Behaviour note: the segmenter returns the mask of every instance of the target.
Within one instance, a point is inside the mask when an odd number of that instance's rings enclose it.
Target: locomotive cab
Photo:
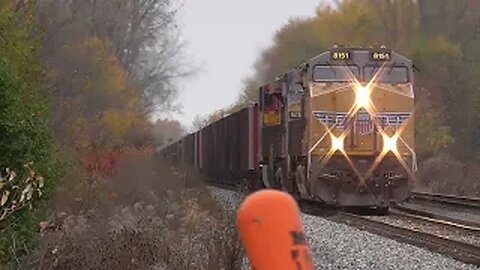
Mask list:
[[[334,48],[311,59],[304,64],[260,88],[262,132],[263,181],[267,187],[283,188],[304,198],[315,199],[331,205],[385,208],[392,204],[402,202],[408,197],[413,184],[413,172],[417,168],[414,150],[413,117],[414,100],[412,63],[409,59],[383,48]]]

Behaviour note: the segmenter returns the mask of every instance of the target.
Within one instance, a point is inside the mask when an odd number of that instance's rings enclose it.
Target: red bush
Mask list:
[[[113,151],[98,153],[91,153],[85,156],[82,161],[84,169],[90,173],[99,175],[104,176],[111,176],[115,175],[119,164],[121,161],[129,157],[137,157],[146,156],[152,154],[154,150],[153,147],[138,148],[140,149],[135,148]]]

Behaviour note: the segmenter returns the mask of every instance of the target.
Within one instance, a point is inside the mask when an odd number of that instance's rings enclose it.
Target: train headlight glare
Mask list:
[[[343,138],[339,137],[336,137],[332,135],[331,138],[331,147],[333,151],[337,151],[338,150],[343,151],[344,149],[344,142]]]
[[[356,103],[359,108],[367,108],[370,103],[370,89],[366,86],[358,86],[356,90]]]
[[[388,151],[397,152],[397,146],[398,136],[396,135],[390,137],[387,135],[383,135],[383,147],[385,152],[390,152]]]

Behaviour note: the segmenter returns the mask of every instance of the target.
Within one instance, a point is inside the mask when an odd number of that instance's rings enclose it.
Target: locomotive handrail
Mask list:
[[[311,154],[318,146],[321,142],[327,135],[329,133],[325,133],[314,145],[311,149],[309,149],[307,157],[307,168],[306,174],[307,172],[307,179],[309,179],[310,173],[309,174],[310,170],[311,158]],[[332,127],[332,128],[337,126],[336,122]]]
[[[418,170],[418,165],[417,160],[416,153],[412,151],[412,171],[415,172]]]

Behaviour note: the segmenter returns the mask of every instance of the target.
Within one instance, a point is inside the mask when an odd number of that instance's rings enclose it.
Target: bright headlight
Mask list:
[[[391,152],[396,152],[398,151],[397,146],[398,139],[398,135],[394,135],[391,137],[385,134],[383,134],[383,150],[384,152],[388,152],[393,151]]]
[[[341,137],[336,137],[333,135],[331,135],[331,149],[333,152],[338,151],[336,150],[343,151],[344,149],[344,139]]]
[[[370,102],[370,90],[367,86],[363,86],[359,85],[356,89],[356,104],[358,108],[366,108],[369,106]]]

